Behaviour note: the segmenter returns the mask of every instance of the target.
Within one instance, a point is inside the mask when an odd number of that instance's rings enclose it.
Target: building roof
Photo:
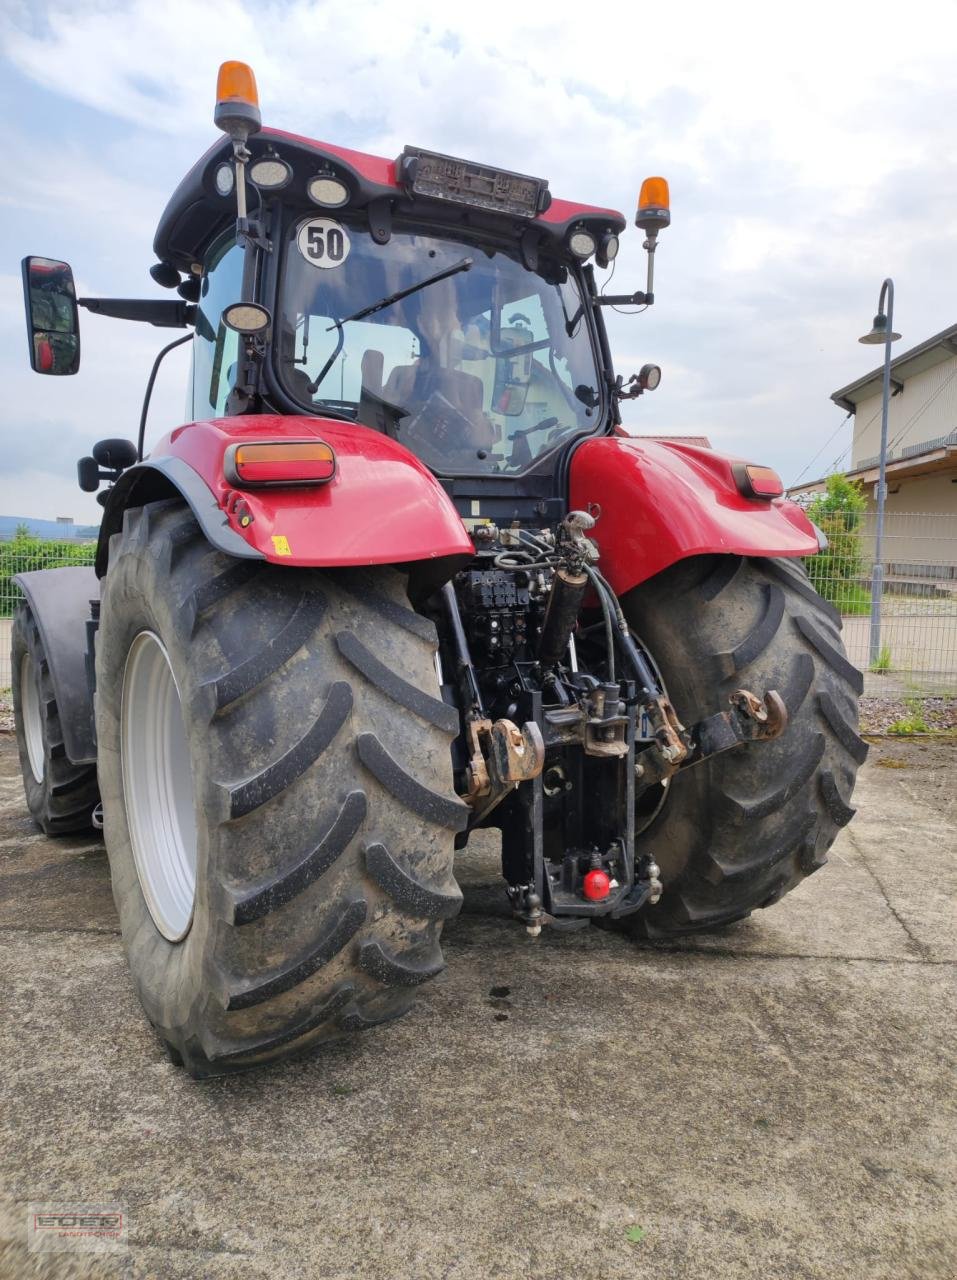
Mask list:
[[[957,323],[892,359],[890,367],[892,382],[896,382],[899,390],[907,379],[950,358],[957,354]],[[833,393],[830,398],[840,407],[855,414],[858,404],[881,392],[883,363],[878,368]]]
[[[633,437],[639,439],[651,439],[657,441],[668,443],[680,443],[709,449],[712,447],[709,438],[705,436],[687,435],[657,435],[639,436]]]
[[[887,480],[914,479],[921,476],[937,473],[951,473],[957,471],[957,430],[948,436],[915,447],[912,451],[904,450],[901,457],[894,458],[889,456],[886,465]],[[849,480],[856,480],[866,485],[877,481],[879,477],[879,459],[868,459],[865,464],[843,473]],[[787,491],[788,496],[822,490],[826,482],[826,477],[793,485]]]

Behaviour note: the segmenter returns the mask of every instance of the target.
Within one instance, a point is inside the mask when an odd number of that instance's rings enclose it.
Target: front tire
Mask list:
[[[92,828],[92,815],[99,801],[96,766],[89,764],[75,765],[67,758],[54,688],[43,641],[31,609],[26,603],[16,609],[11,631],[12,695],[17,743],[26,800],[31,816],[47,835],[54,836],[86,831]]]
[[[827,861],[826,854],[841,827],[853,817],[850,799],[856,774],[869,749],[857,734],[861,673],[848,662],[840,637],[841,615],[814,591],[799,561],[716,556],[685,560],[630,593],[623,601],[628,620],[659,664],[672,703],[686,726],[728,707],[728,695],[742,686],[761,696],[774,688],[786,702],[790,722],[780,739],[740,746],[674,777],[659,816],[637,837],[637,858],[649,855],[662,867],[663,894],[659,903],[622,922],[626,928],[653,939],[725,926],[775,902]]]
[[[409,608],[401,575],[390,568],[332,573],[233,560],[211,549],[184,505],[172,500],[130,511],[111,543],[97,642],[99,767],[114,894],[133,976],[146,1013],[177,1059],[197,1077],[248,1067],[399,1016],[410,1008],[416,987],[444,968],[439,942],[442,921],[459,909],[462,897],[452,875],[453,837],[467,812],[453,792],[449,743],[457,728],[457,713],[438,697],[434,626]]]

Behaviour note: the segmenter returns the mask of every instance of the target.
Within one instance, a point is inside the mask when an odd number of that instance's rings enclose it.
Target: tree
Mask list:
[[[820,594],[846,613],[866,612],[869,606],[869,595],[864,585],[865,560],[862,543],[862,525],[867,499],[859,482],[851,481],[841,473],[827,476],[825,492],[814,497],[807,510],[808,517],[821,528],[828,540],[828,548],[806,561],[809,577]]]

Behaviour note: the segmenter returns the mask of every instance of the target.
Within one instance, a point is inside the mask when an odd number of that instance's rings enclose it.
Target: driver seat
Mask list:
[[[398,366],[392,370],[385,384],[383,394],[384,398],[408,410],[425,402],[431,394],[438,393],[470,420],[474,434],[468,444],[475,449],[489,448],[496,443],[499,433],[483,411],[484,387],[481,377],[459,370],[433,366],[426,356],[413,365]]]

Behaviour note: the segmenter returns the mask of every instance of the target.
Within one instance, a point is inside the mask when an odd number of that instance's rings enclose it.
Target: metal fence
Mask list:
[[[957,514],[912,514],[891,512],[885,515],[884,550],[885,575],[878,660],[871,664],[869,651],[875,515],[867,512],[852,529],[839,529],[826,552],[805,562],[816,588],[839,608],[844,618],[844,641],[851,659],[864,672],[867,693],[957,694]],[[10,620],[21,594],[11,580],[15,574],[35,569],[92,564],[96,545],[92,542],[58,541],[21,538],[0,543],[0,690],[10,685]]]
[[[883,540],[884,579],[876,660],[871,659],[871,614],[876,514],[868,511],[849,527],[829,530],[831,545],[826,552],[805,562],[816,589],[840,609],[844,622],[843,639],[852,662],[865,672],[865,691],[869,694],[957,695],[957,514],[886,513]]]
[[[22,598],[22,594],[12,580],[15,575],[28,571],[78,565],[92,565],[97,543],[72,539],[46,540],[29,537],[16,537],[0,543],[0,691],[8,689],[11,683],[10,648],[11,619],[17,604]]]

